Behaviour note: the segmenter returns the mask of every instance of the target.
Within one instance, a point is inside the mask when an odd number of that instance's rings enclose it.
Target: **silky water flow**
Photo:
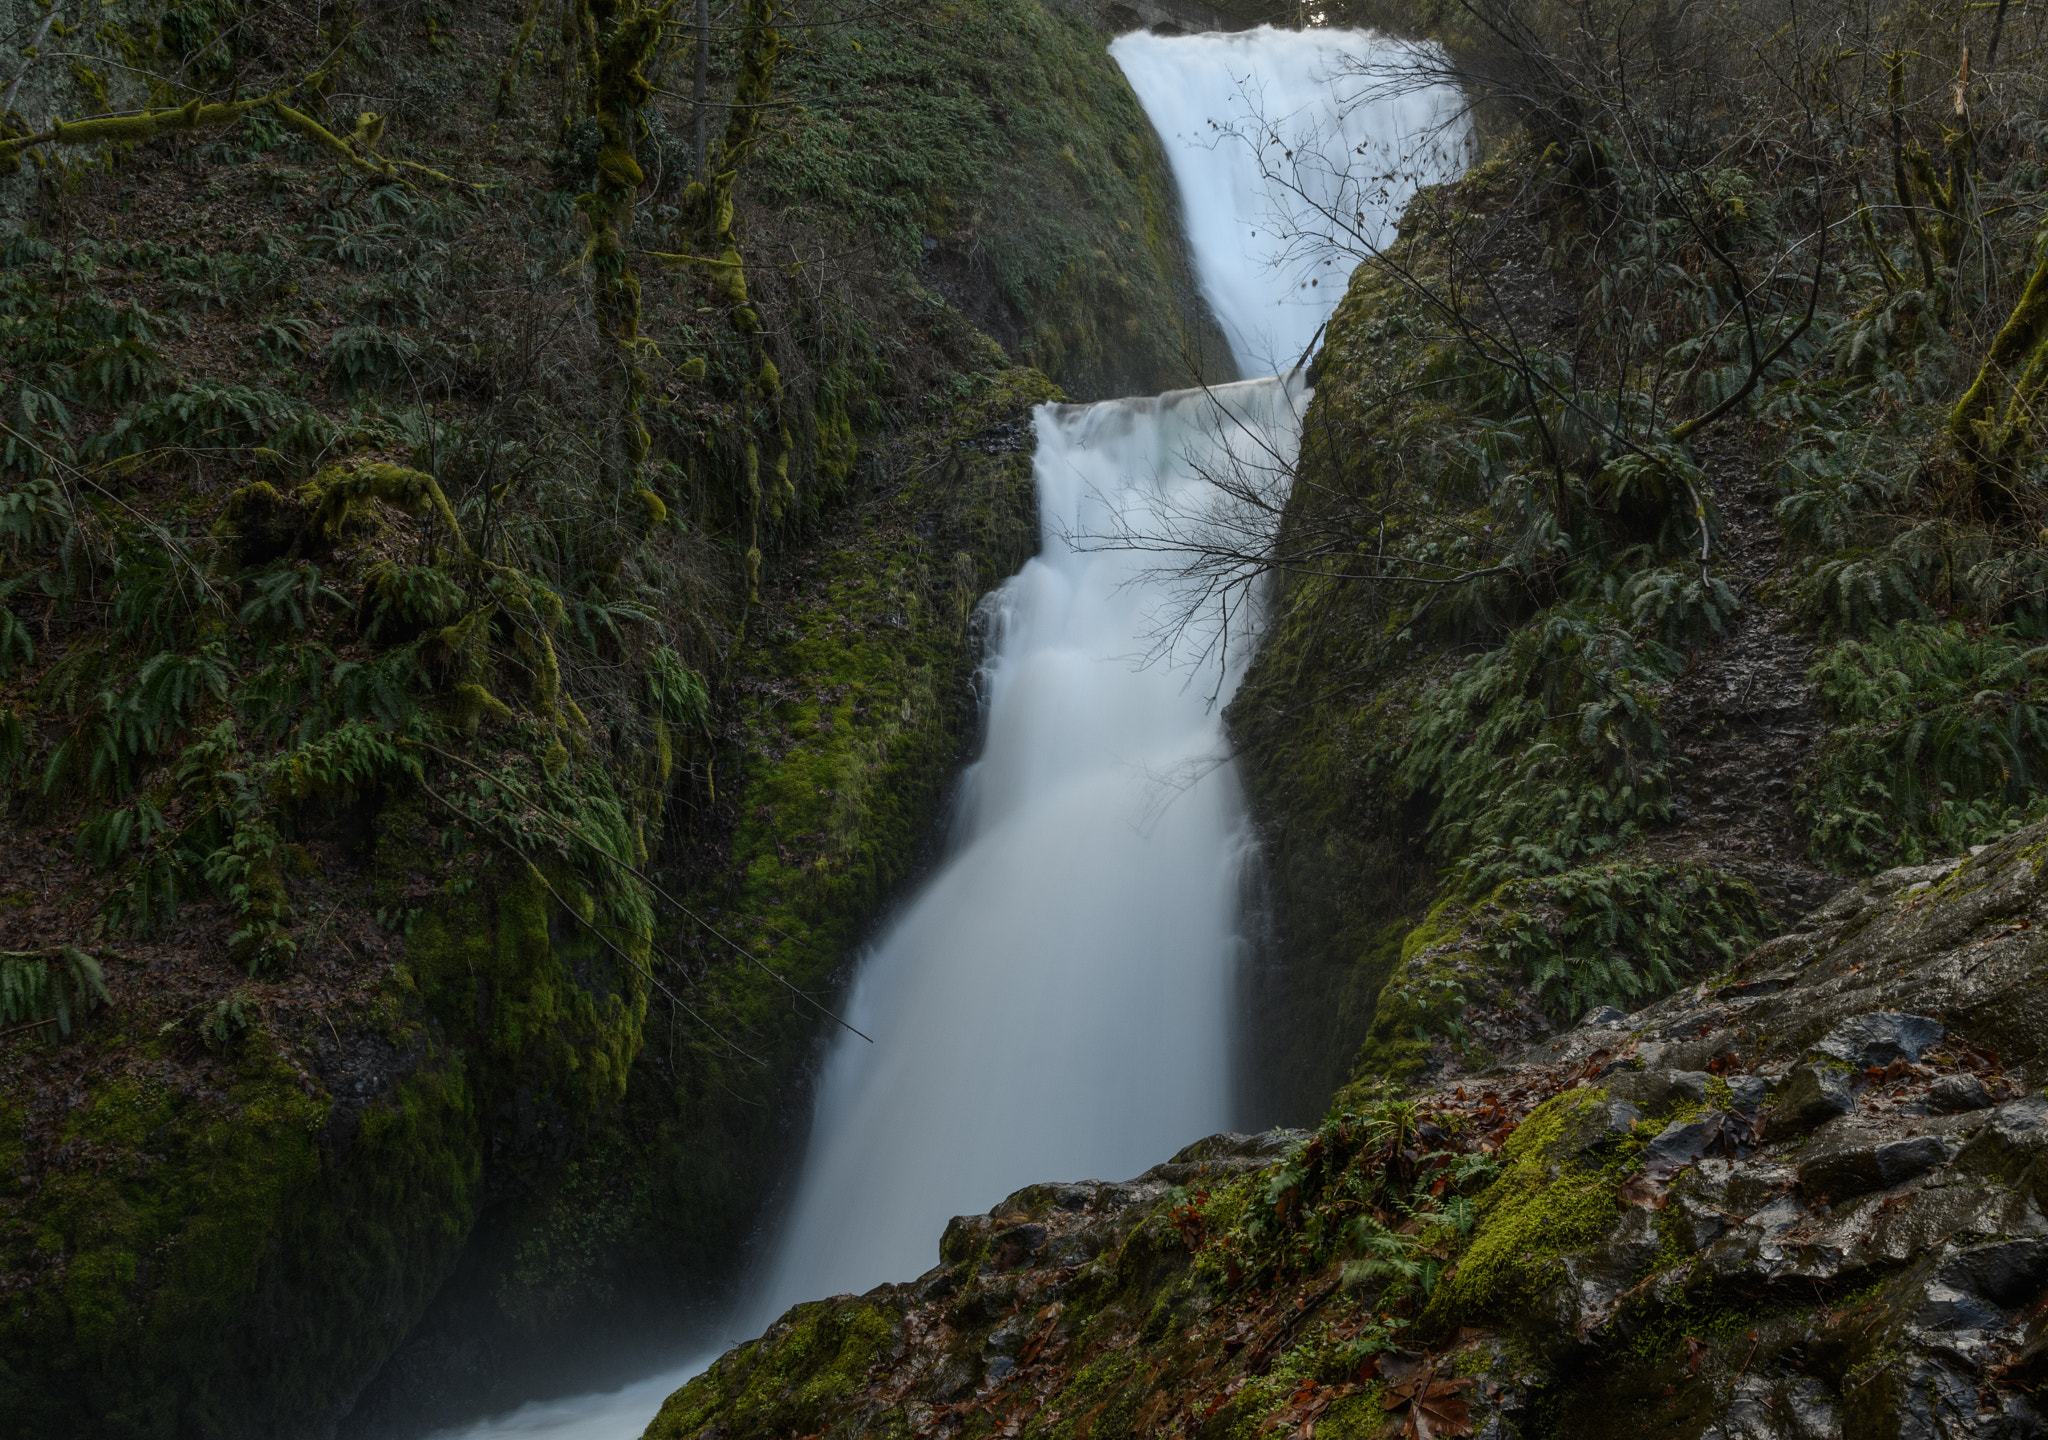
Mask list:
[[[1457,172],[1465,146],[1454,94],[1437,88],[1374,96],[1406,50],[1364,32],[1258,30],[1226,35],[1120,37],[1110,47],[1162,138],[1182,197],[1195,272],[1241,372],[1277,374],[1161,396],[1039,408],[1034,418],[1042,551],[984,604],[986,737],[981,757],[964,775],[943,861],[863,958],[846,1018],[873,1043],[842,1031],[824,1063],[809,1144],[781,1232],[729,1333],[754,1336],[794,1302],[915,1277],[934,1263],[944,1224],[1037,1180],[1126,1177],[1231,1122],[1231,1017],[1247,820],[1219,715],[1247,655],[1243,634],[1226,647],[1200,616],[1179,630],[1173,554],[1114,547],[1114,537],[1171,535],[1203,514],[1220,470],[1274,490],[1292,460],[1307,392],[1298,367],[1349,278],[1326,244],[1347,214],[1352,239],[1381,244],[1414,187]],[[667,1396],[713,1356],[615,1392],[543,1402],[450,1433],[442,1440],[631,1440]]]

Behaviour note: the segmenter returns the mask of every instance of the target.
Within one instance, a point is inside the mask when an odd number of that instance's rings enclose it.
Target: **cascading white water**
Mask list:
[[[1243,655],[1214,647],[1196,669],[1144,663],[1173,599],[1157,574],[1164,558],[1075,543],[1077,537],[1156,532],[1198,509],[1216,466],[1291,462],[1305,392],[1298,374],[1130,400],[1039,407],[1035,472],[1043,523],[1042,552],[992,598],[986,746],[964,782],[949,856],[864,959],[847,1017],[874,1042],[841,1035],[824,1066],[812,1135],[783,1235],[732,1332],[756,1334],[792,1302],[915,1276],[933,1262],[945,1222],[1035,1180],[1129,1175],[1231,1121],[1230,1014],[1245,817],[1217,712]],[[1163,138],[1181,190],[1196,273],[1245,373],[1290,366],[1340,297],[1345,276],[1303,240],[1328,231],[1330,214],[1360,214],[1374,244],[1416,186],[1454,171],[1463,136],[1444,134],[1456,97],[1432,91],[1355,104],[1356,73],[1399,49],[1362,32],[1259,30],[1224,36],[1123,36],[1110,47]],[[464,1440],[627,1440],[706,1358],[618,1393],[544,1403],[454,1433]]]
[[[935,1261],[935,1240],[952,1214],[983,1209],[1033,1179],[1124,1175],[1229,1122],[1229,1014],[1243,812],[1208,678],[1138,663],[1157,600],[1130,552],[1078,549],[1066,537],[1151,526],[1149,515],[1186,503],[1200,464],[1219,463],[1226,438],[1241,456],[1291,452],[1300,387],[1264,379],[1150,399],[1040,408],[1036,471],[1043,530],[1041,554],[995,596],[986,750],[965,780],[958,848],[863,965],[848,1019],[875,1039],[838,1044],[823,1077],[814,1131],[784,1243],[753,1318],[764,1325],[791,1302],[914,1275]]]
[[[1121,36],[1109,46],[1163,142],[1180,191],[1194,270],[1244,374],[1279,373],[1300,362],[1348,281],[1348,265],[1331,252],[1383,247],[1415,189],[1456,175],[1464,166],[1467,134],[1461,94],[1451,85],[1409,85],[1400,76],[1425,68],[1436,51],[1356,31],[1262,27],[1244,32],[1167,37],[1140,31]]]

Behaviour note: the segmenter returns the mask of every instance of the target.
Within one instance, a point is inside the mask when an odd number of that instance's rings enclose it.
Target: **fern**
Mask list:
[[[658,720],[678,730],[689,732],[707,729],[710,715],[710,697],[704,682],[669,646],[657,646],[649,657],[646,674],[650,702]]]
[[[117,865],[131,848],[145,847],[169,829],[169,824],[161,810],[148,797],[139,797],[133,805],[104,812],[82,827],[76,840],[76,848],[81,858],[89,858],[103,869]]]
[[[1699,645],[1725,633],[1726,626],[1740,607],[1740,599],[1720,577],[1702,577],[1694,567],[1663,567],[1636,572],[1622,585],[1620,598],[1636,628],[1673,647]]]
[[[0,543],[16,558],[25,552],[49,549],[71,531],[75,522],[68,496],[53,478],[39,477],[30,480],[0,498]]]
[[[323,582],[319,566],[306,562],[287,562],[280,559],[246,581],[250,596],[241,606],[238,617],[242,624],[261,635],[307,630],[322,604],[340,604],[345,598]]]
[[[389,331],[374,325],[356,325],[336,331],[329,343],[326,365],[336,384],[345,391],[387,390],[413,379],[426,380],[430,368],[423,363],[419,343],[402,333]]]
[[[369,724],[353,721],[340,726],[285,755],[272,770],[271,788],[278,799],[296,801],[311,798],[350,800],[390,780],[421,775],[420,762],[399,737]]]
[[[291,647],[248,678],[235,694],[235,707],[256,733],[277,742],[296,731],[302,740],[321,733],[331,721],[327,713],[333,692],[333,655],[324,646],[310,644]]]
[[[258,387],[204,383],[191,385],[177,393],[130,407],[110,427],[87,442],[83,451],[92,456],[114,458],[140,455],[164,448],[231,450],[260,446],[295,419],[308,407],[277,392]]]
[[[340,714],[350,721],[373,720],[395,730],[417,712],[426,681],[420,666],[417,644],[390,651],[369,662],[343,662],[335,666],[332,679]]]
[[[0,678],[7,677],[16,667],[33,663],[35,648],[27,628],[11,609],[0,607]]]
[[[308,342],[312,329],[311,322],[301,317],[285,317],[258,325],[251,341],[261,355],[272,364],[286,365],[308,353]]]
[[[2041,781],[2048,773],[2048,648],[2032,648],[2010,627],[1994,627],[1974,637],[1952,624],[1905,624],[1833,646],[1819,656],[1809,673],[1830,731],[1800,783],[1796,804],[1816,856],[1860,870],[1957,851],[2007,832],[2043,812]]]
[[[1670,866],[1638,862],[1609,862],[1503,886],[1494,898],[1517,916],[1496,943],[1498,953],[1523,968],[1531,987],[1554,1017],[1565,1023],[1599,1004],[1633,1009],[1678,987],[1685,975],[1726,966],[1756,944],[1769,929],[1769,919],[1749,883],[1697,865]]]
[[[389,560],[376,562],[365,574],[363,606],[365,617],[362,629],[365,638],[374,641],[390,632],[413,635],[423,628],[444,626],[459,617],[468,604],[468,596],[459,583],[441,567],[407,565]]]
[[[12,1028],[51,1026],[64,1038],[70,1037],[75,1021],[110,1000],[101,966],[92,956],[72,946],[62,946],[53,955],[40,952],[0,952],[0,1024]]]
[[[1581,857],[1604,853],[1639,834],[1644,824],[1667,817],[1666,742],[1649,689],[1675,676],[1683,659],[1668,647],[1636,635],[1603,606],[1576,602],[1556,607],[1419,699],[1404,752],[1393,764],[1403,788],[1436,800],[1429,831],[1434,849],[1466,871],[1469,893],[1482,893],[1510,875],[1562,871]]]

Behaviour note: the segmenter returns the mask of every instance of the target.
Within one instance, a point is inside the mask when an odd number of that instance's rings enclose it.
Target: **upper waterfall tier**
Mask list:
[[[1468,132],[1460,94],[1451,86],[1399,83],[1397,72],[1413,73],[1433,52],[1362,31],[1290,31],[1264,26],[1241,33],[1166,37],[1139,31],[1116,39],[1110,48],[1162,139],[1181,194],[1194,268],[1244,375],[1278,373],[1301,361],[1343,292],[1349,269],[1360,255],[1391,240],[1400,213],[1417,188],[1453,178],[1465,164]]]

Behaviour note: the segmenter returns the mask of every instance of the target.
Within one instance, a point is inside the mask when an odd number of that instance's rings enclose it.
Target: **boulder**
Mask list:
[[[1767,1132],[1775,1138],[1804,1133],[1852,1111],[1855,1104],[1847,1076],[1836,1068],[1823,1065],[1803,1065],[1792,1072],[1767,1120]]]
[[[1819,1201],[1834,1202],[1878,1189],[1888,1189],[1943,1163],[1948,1155],[1940,1137],[1932,1135],[1902,1135],[1882,1124],[1861,1123],[1846,1115],[1823,1128],[1800,1158],[1797,1172],[1800,1192]]]
[[[1931,1017],[1884,1009],[1856,1016],[1831,1029],[1814,1048],[1821,1054],[1859,1070],[1886,1066],[1897,1060],[1917,1062],[1923,1053],[1941,1040],[1946,1028]]]

